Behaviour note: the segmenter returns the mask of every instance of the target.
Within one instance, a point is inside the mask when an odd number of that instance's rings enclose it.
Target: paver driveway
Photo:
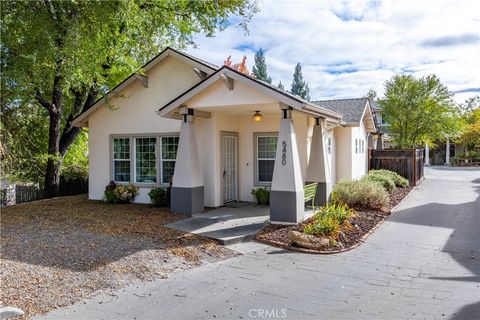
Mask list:
[[[102,295],[82,303],[48,314],[47,319],[209,319],[218,318],[247,319],[251,318],[326,319],[480,319],[480,171],[476,169],[464,169],[432,167],[425,170],[427,178],[400,207],[363,245],[352,251],[335,255],[310,255],[288,252],[273,248],[267,248],[225,261],[178,274],[167,280],[160,280],[119,291],[113,296]]]

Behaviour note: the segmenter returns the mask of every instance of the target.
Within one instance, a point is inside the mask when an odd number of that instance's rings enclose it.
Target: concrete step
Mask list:
[[[165,226],[167,227],[204,236],[215,240],[224,245],[230,245],[238,243],[252,241],[256,233],[262,229],[267,223],[269,218],[268,211],[268,207],[247,206],[240,208],[229,208],[223,207],[212,210],[205,213],[194,215],[193,217],[178,221],[174,223]]]

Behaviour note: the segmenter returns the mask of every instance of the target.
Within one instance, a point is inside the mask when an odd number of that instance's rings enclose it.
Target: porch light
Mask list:
[[[263,115],[260,113],[261,112],[257,110],[252,117],[252,121],[256,122],[260,122],[263,121]]]

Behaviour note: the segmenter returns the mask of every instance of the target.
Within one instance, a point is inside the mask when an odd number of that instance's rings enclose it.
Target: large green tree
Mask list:
[[[255,54],[254,59],[255,63],[252,69],[252,72],[256,79],[264,81],[270,84],[272,83],[272,78],[268,75],[266,61],[264,53],[264,52],[261,47]]]
[[[293,76],[293,78],[290,92],[303,98],[307,100],[310,100],[309,89],[308,83],[304,80],[302,72],[301,64],[297,62]]]
[[[458,110],[452,100],[453,95],[437,76],[433,75],[425,76],[417,79],[411,75],[400,74],[395,76],[385,84],[385,89],[384,98],[380,99],[379,103],[383,108],[383,114],[389,126],[389,134],[393,137],[396,144],[402,148],[410,148],[420,146],[426,143],[431,143],[437,139],[443,140],[448,136],[453,137],[459,132],[459,123]]]
[[[58,195],[59,177],[64,158],[82,130],[71,126],[70,121],[87,108],[98,98],[133,72],[141,72],[140,67],[164,47],[168,45],[181,48],[194,44],[193,35],[200,33],[211,35],[227,26],[228,18],[233,15],[241,17],[241,26],[246,28],[246,24],[257,10],[256,3],[248,0],[238,0],[220,1],[216,0],[192,1],[188,0],[156,1],[125,0],[121,1],[57,1],[47,0],[43,1],[1,1],[1,24],[2,112],[29,104],[41,109],[36,113],[48,127],[45,149],[46,163],[44,170],[44,189],[46,198]]]

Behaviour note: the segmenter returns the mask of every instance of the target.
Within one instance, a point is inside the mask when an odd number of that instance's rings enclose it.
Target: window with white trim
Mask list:
[[[355,153],[358,154],[358,148],[359,146],[358,145],[359,139],[355,139]]]
[[[157,141],[156,137],[141,137],[135,139],[135,182],[140,183],[157,183],[157,176],[156,149]]]
[[[365,152],[365,140],[362,139],[361,142],[361,153],[364,154]]]
[[[113,149],[113,180],[116,182],[130,182],[130,137],[120,137],[118,138],[114,138],[112,143]]]
[[[255,148],[256,156],[256,182],[259,184],[267,184],[271,183],[273,176],[273,171],[275,162],[277,141],[278,139],[276,135],[271,135],[257,135],[255,139],[256,144]]]
[[[330,137],[327,139],[327,153],[330,154],[331,154],[331,143],[332,141]]]
[[[162,184],[169,184],[173,177],[176,160],[176,154],[177,156],[179,137],[177,136],[171,136],[167,137],[161,137],[161,149],[162,179]]]

